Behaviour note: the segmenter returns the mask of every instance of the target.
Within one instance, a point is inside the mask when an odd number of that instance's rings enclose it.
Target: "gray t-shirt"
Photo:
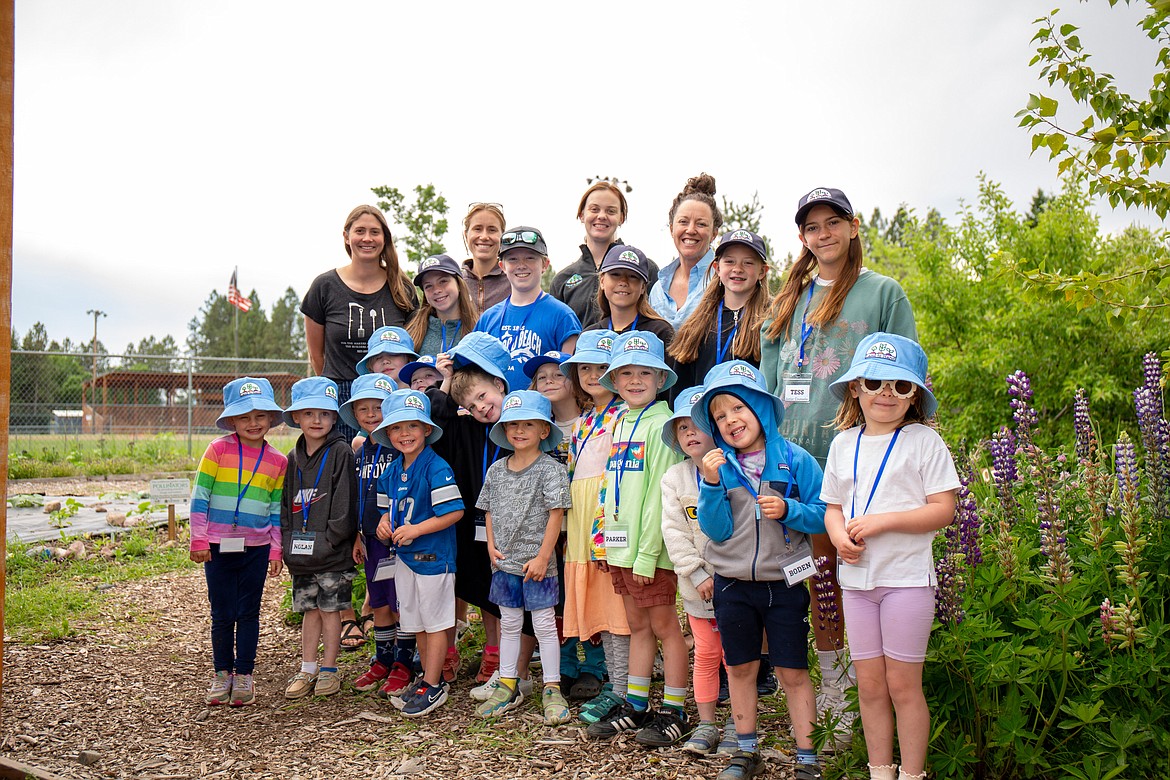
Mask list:
[[[494,565],[498,570],[522,576],[524,565],[538,554],[547,529],[550,510],[570,508],[571,500],[566,467],[546,454],[542,455],[520,472],[513,472],[506,466],[510,457],[499,459],[489,467],[476,507],[490,513],[495,546],[506,557]],[[545,576],[556,575],[556,559],[551,555]]]

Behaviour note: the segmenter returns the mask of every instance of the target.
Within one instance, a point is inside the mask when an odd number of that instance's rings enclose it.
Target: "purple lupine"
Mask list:
[[[1134,590],[1136,596],[1144,575],[1140,569],[1141,552],[1147,543],[1141,531],[1140,497],[1135,453],[1133,444],[1127,433],[1122,431],[1114,448],[1115,460],[1115,473],[1118,491],[1119,505],[1115,508],[1119,514],[1123,540],[1115,545],[1121,560],[1118,570],[1118,579]]]
[[[1161,364],[1156,353],[1151,352],[1144,355],[1142,364],[1143,372],[1144,385],[1160,396],[1161,380],[1163,372]]]
[[[943,625],[959,625],[966,615],[963,606],[963,593],[965,589],[965,582],[961,569],[961,557],[949,551],[950,543],[948,540],[948,551],[936,564],[936,617]]]
[[[1032,475],[1036,482],[1037,517],[1040,534],[1040,549],[1046,559],[1041,567],[1055,583],[1062,585],[1072,581],[1071,559],[1068,553],[1065,521],[1061,515],[1058,493],[1058,486],[1069,479],[1068,473],[1062,471],[1054,480],[1052,461],[1038,453],[1032,460]]]
[[[1014,433],[1004,425],[997,433],[993,434],[988,446],[993,458],[992,469],[992,475],[997,488],[1005,488],[1009,490],[1018,480],[1015,457],[1017,443]]]
[[[1127,433],[1123,431],[1120,436],[1114,448],[1115,468],[1115,474],[1118,490],[1123,504],[1130,499],[1135,505],[1140,497],[1136,459],[1134,446]]]
[[[1084,388],[1077,388],[1074,404],[1074,427],[1076,439],[1075,451],[1078,459],[1086,459],[1091,458],[1093,434],[1089,411],[1089,404]]]
[[[1016,430],[1018,446],[1022,448],[1026,441],[1030,440],[1032,429],[1036,426],[1039,416],[1030,403],[1033,393],[1029,378],[1021,369],[1006,377],[1008,391],[1011,398],[1010,404],[1013,411],[1013,419],[1017,424]]]
[[[1101,602],[1099,618],[1102,632],[1102,637],[1106,645],[1110,644],[1113,635],[1116,630],[1116,625],[1113,608],[1109,598],[1106,598]]]
[[[975,567],[981,564],[983,560],[979,541],[982,524],[976,499],[970,487],[975,477],[969,466],[960,473],[960,487],[957,494],[955,523],[958,548],[963,555],[963,559],[969,567]]]
[[[813,590],[815,596],[817,616],[821,630],[825,630],[831,626],[834,630],[839,628],[841,618],[838,608],[836,590],[832,577],[833,571],[829,564],[827,557],[822,556],[814,560],[817,570],[813,577],[814,581]]]

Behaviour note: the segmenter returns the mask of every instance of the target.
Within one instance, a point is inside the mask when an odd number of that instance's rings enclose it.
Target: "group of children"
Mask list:
[[[504,234],[501,262],[517,294],[452,346],[440,332],[441,350],[430,361],[418,357],[409,334],[396,327],[376,330],[344,404],[333,381],[315,377],[295,383],[289,409],[279,409],[267,380],[246,377],[227,384],[219,426],[232,434],[213,441],[201,463],[192,505],[192,559],[206,563],[216,675],[206,697],[209,704],[250,704],[262,581],[287,566],[293,579],[293,608],[304,614],[301,667],[284,692],[289,698],[338,692],[339,610],[350,604],[355,562],[363,564],[374,621],[375,654],[353,687],[387,696],[405,717],[420,717],[445,704],[451,688],[444,669],[454,642],[458,579],[471,566],[490,571],[486,598],[499,612],[498,671],[473,691],[479,717],[496,718],[522,704],[532,636],[544,660],[539,708],[547,725],[565,724],[571,718],[557,658],[569,657],[576,686],[591,697],[578,714],[589,738],[606,739],[628,731],[647,748],[677,744],[703,755],[730,741],[734,752],[720,779],[752,777],[764,771],[756,725],[758,669],[763,646],[785,693],[797,748],[795,778],[820,778],[811,732],[818,713],[808,668],[809,578],[816,570],[809,536],[827,532],[840,553],[846,618],[873,778],[924,777],[929,718],[921,688],[921,668],[933,613],[932,535],[951,521],[958,479],[943,441],[925,422],[937,404],[926,382],[926,357],[915,341],[883,332],[863,338],[849,370],[831,388],[842,403],[827,468],[778,432],[786,409],[755,366],[739,359],[716,363],[697,384],[662,400],[677,380],[658,335],[648,330],[585,330],[559,310],[548,317],[538,280],[548,261],[540,232],[524,227]],[[280,416],[302,434],[287,458],[269,448],[263,437]],[[733,715],[722,738],[715,717],[723,666]],[[651,680],[660,648],[664,685],[659,708],[651,708]],[[677,615],[680,595],[694,644],[693,665]],[[363,433],[351,443],[333,428],[338,417]],[[700,719],[696,726],[685,711],[689,675]],[[902,767],[894,765],[895,712]]]

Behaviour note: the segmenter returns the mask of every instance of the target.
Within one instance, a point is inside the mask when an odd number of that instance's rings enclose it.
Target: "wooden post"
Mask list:
[[[177,539],[176,526],[176,517],[175,504],[171,503],[168,506],[168,541],[174,541]]]
[[[13,197],[14,140],[13,133],[14,119],[14,94],[15,0],[0,0],[0,107],[0,495],[6,499],[7,488],[8,448],[11,381],[11,336]],[[0,627],[4,626],[4,606],[6,568],[7,500],[0,500]],[[3,695],[3,631],[0,629],[0,700]]]

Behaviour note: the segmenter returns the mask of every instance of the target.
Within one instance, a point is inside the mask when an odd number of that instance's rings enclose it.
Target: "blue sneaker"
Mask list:
[[[422,681],[409,700],[405,702],[401,711],[403,716],[407,718],[417,718],[425,716],[445,703],[448,698],[448,686],[444,681],[435,686]]]

